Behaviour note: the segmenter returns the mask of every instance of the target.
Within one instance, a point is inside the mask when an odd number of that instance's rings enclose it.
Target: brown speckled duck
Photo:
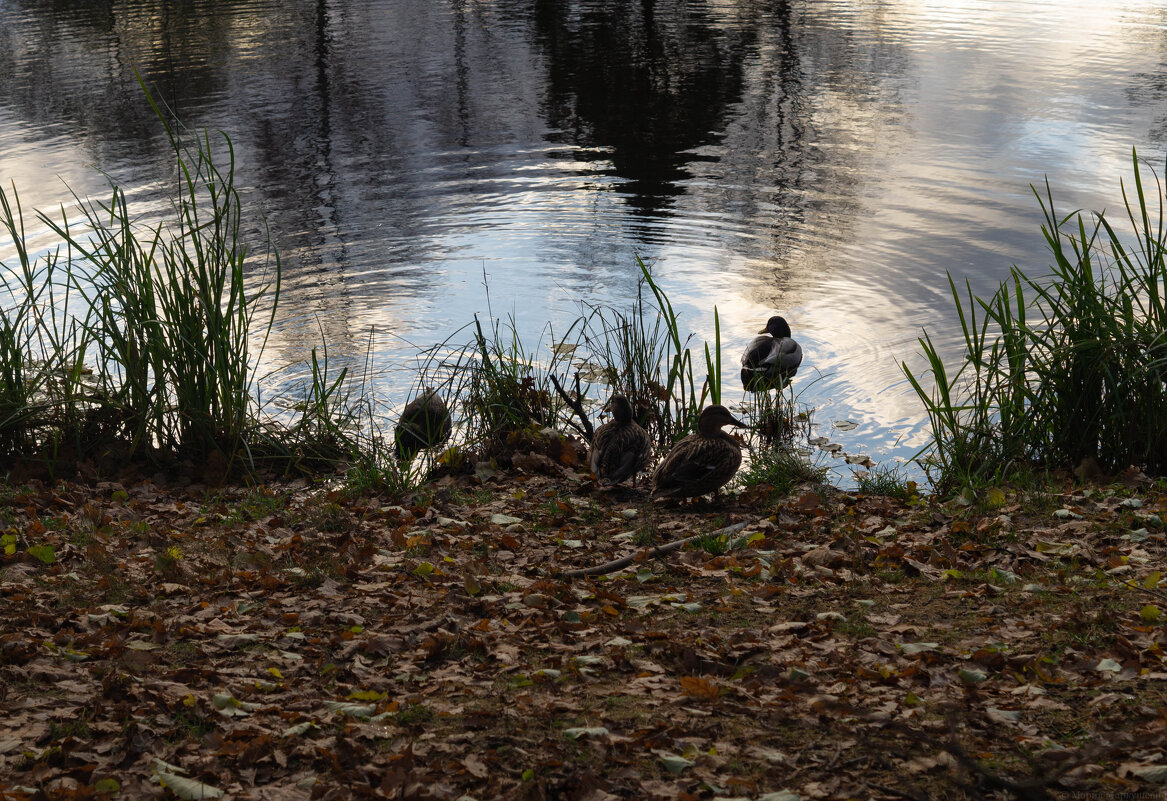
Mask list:
[[[698,423],[698,432],[684,438],[673,447],[653,474],[653,497],[694,497],[715,492],[733,478],[742,461],[741,448],[737,441],[721,430],[724,425],[748,427],[738,420],[723,405],[711,405],[702,410]]]
[[[786,386],[797,372],[802,360],[802,348],[792,337],[792,332],[786,320],[780,316],[772,316],[763,330],[748,345],[741,359],[741,378],[744,388],[751,392],[761,392]]]
[[[598,427],[593,436],[589,456],[589,465],[601,485],[614,485],[634,477],[648,465],[652,455],[652,445],[649,433],[633,419],[633,410],[627,398],[622,395],[613,395],[608,403],[614,419]]]
[[[395,430],[395,445],[398,458],[409,462],[422,450],[435,447],[445,442],[450,436],[452,425],[450,413],[444,401],[434,390],[428,388],[405,406]]]

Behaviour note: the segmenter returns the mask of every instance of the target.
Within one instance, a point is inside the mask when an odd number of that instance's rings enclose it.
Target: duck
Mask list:
[[[599,427],[594,433],[588,458],[590,467],[601,485],[615,485],[634,477],[648,465],[652,457],[652,445],[649,433],[634,420],[632,406],[625,396],[617,394],[610,397],[609,404],[613,419]]]
[[[405,405],[395,430],[395,446],[398,459],[410,462],[420,451],[441,445],[449,438],[452,427],[451,416],[446,404],[436,391],[426,388],[422,393]]]
[[[697,433],[689,435],[675,444],[653,473],[653,497],[687,498],[714,493],[732,479],[742,462],[741,445],[721,428],[728,425],[744,428],[749,426],[735,418],[725,406],[716,403],[705,408],[700,413]]]
[[[780,316],[771,316],[766,325],[748,345],[741,359],[741,380],[746,391],[762,392],[787,386],[795,375],[802,361],[802,348],[791,336],[791,330],[786,320]]]

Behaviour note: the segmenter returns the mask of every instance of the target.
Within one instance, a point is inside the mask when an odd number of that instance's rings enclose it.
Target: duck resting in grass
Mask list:
[[[698,431],[679,441],[669,452],[653,474],[653,497],[672,497],[676,498],[695,497],[715,492],[733,478],[742,461],[741,447],[735,439],[721,430],[726,424],[744,428],[748,426],[735,418],[723,405],[711,405],[702,410],[698,423]]]
[[[787,386],[797,372],[802,360],[802,350],[799,344],[791,338],[791,330],[786,320],[780,316],[771,316],[765,327],[748,345],[742,357],[741,380],[746,391],[762,392]]]
[[[634,477],[648,465],[652,455],[652,445],[649,433],[633,419],[633,410],[626,396],[617,394],[610,397],[609,404],[613,419],[597,428],[592,439],[589,457],[589,466],[601,485],[615,485]]]
[[[404,461],[411,461],[421,450],[433,448],[445,442],[450,436],[452,425],[450,413],[444,401],[434,390],[427,388],[405,406],[395,430],[395,445],[398,458]]]

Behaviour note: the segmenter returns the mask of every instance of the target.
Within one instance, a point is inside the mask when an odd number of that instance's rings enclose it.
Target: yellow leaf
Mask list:
[[[269,667],[267,670],[268,673],[274,677],[281,680],[284,678],[280,670],[276,667]]]

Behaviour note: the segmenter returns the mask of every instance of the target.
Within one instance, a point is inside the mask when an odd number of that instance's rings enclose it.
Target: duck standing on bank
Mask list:
[[[406,405],[395,429],[395,444],[398,460],[411,461],[422,450],[435,447],[442,444],[449,438],[452,427],[451,415],[444,401],[434,390],[428,388]]]
[[[633,419],[633,410],[627,398],[622,395],[613,395],[608,404],[614,419],[598,427],[593,436],[589,456],[589,466],[601,485],[614,485],[634,477],[649,464],[652,454],[652,445],[649,433]]]
[[[702,410],[698,423],[698,432],[684,438],[673,447],[653,474],[653,497],[695,497],[715,492],[733,478],[742,461],[741,447],[735,439],[720,429],[727,424],[743,428],[749,427],[737,419],[723,405],[711,405]]]
[[[795,375],[802,360],[802,350],[799,344],[791,338],[791,330],[786,320],[780,316],[772,316],[763,330],[748,345],[742,357],[741,380],[746,391],[759,392],[785,387]]]

